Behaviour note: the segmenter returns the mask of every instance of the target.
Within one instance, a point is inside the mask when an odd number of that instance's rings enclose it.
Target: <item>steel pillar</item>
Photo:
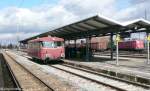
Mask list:
[[[75,49],[76,47],[76,38],[74,41]]]
[[[72,40],[68,40],[68,50],[69,54],[68,52],[69,56],[68,54],[69,58],[71,58],[70,46],[70,41]]]
[[[116,44],[116,65],[119,65],[119,54],[118,45],[118,41]]]
[[[113,60],[113,33],[111,33],[110,38],[110,48],[111,56],[111,60]]]
[[[77,57],[77,50],[76,43],[76,39],[74,40],[75,50],[74,48],[75,53],[75,57]]]
[[[149,46],[150,40],[148,38],[150,36],[149,33],[147,33],[147,64],[149,64],[150,54],[149,56],[150,50],[150,44]]]
[[[86,61],[90,61],[90,54],[89,56],[90,52],[90,48],[89,50],[90,44],[90,38],[88,38],[90,37],[86,38]]]

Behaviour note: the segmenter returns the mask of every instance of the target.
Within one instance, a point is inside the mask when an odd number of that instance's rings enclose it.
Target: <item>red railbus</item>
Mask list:
[[[64,50],[65,52],[64,45],[64,39],[56,37],[41,37],[43,38],[39,38],[32,40],[31,39],[28,43],[28,49],[27,51],[29,56],[32,56],[30,57],[35,58],[43,60],[44,63],[48,63],[46,62],[50,60],[55,60],[60,59],[65,57],[65,55]]]

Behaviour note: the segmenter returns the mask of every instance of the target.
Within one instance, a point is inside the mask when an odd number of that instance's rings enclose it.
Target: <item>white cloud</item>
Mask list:
[[[99,13],[105,16],[122,21],[134,19],[140,17],[144,15],[143,13],[144,11],[142,10],[146,7],[147,9],[150,8],[149,4],[148,6],[150,0],[148,0],[145,2],[140,2],[143,0],[139,0],[139,2],[133,2],[136,0],[132,0],[132,3],[137,3],[132,5],[132,6],[122,10],[117,9],[117,5],[118,0],[61,0],[55,5],[50,5],[46,4],[39,6],[31,8],[24,8],[10,7],[0,10],[0,40],[5,40],[3,39],[9,40],[7,39],[13,40],[17,37],[12,35],[18,34],[17,33],[18,31],[17,29],[19,25],[20,39],[28,38],[26,37],[32,36],[37,33],[40,33],[45,32],[64,25],[77,21],[86,17],[94,15]]]
[[[0,11],[0,32],[2,36],[0,39],[13,39],[17,36],[13,36],[11,35],[15,35],[18,31],[23,33],[19,35],[27,36],[26,32],[27,33],[32,33],[30,34],[37,32],[43,32],[59,27],[70,23],[78,20],[82,18],[84,18],[88,16],[93,15],[100,12],[101,13],[106,13],[104,9],[107,7],[107,8],[111,8],[109,10],[110,12],[113,11],[113,8],[111,9],[112,6],[115,1],[116,0],[102,0],[104,1],[96,0],[73,0],[60,0],[55,6],[53,5],[41,5],[39,8],[38,6],[30,9],[29,8],[25,8],[9,7],[4,9]],[[25,37],[21,37],[22,40]],[[19,30],[18,29],[19,27]]]
[[[131,7],[129,7],[125,9],[118,11],[115,17],[113,18],[121,21],[127,21],[139,18],[145,18],[145,9],[147,13],[147,19],[149,19],[150,17],[150,11],[149,10],[150,6],[149,3],[150,5],[150,0],[132,0],[131,3]]]

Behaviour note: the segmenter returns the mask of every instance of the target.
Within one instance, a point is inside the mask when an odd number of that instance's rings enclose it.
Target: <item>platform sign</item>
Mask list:
[[[148,41],[150,41],[150,35],[148,35],[147,40]]]
[[[118,33],[116,36],[116,42],[119,42],[120,40],[120,35]]]
[[[118,33],[116,36],[116,65],[119,65],[118,61],[119,59],[119,52],[118,47],[118,43],[120,40],[120,35]]]

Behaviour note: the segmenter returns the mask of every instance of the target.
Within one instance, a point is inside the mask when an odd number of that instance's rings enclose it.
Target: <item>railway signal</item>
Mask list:
[[[150,39],[150,35],[148,35],[147,38],[147,54],[148,52],[147,57],[147,64],[149,64],[149,58],[150,58],[149,54],[150,52],[149,47]]]
[[[118,60],[119,62],[119,52],[118,47],[118,43],[120,40],[120,35],[118,33],[116,36],[116,65],[119,65]]]

